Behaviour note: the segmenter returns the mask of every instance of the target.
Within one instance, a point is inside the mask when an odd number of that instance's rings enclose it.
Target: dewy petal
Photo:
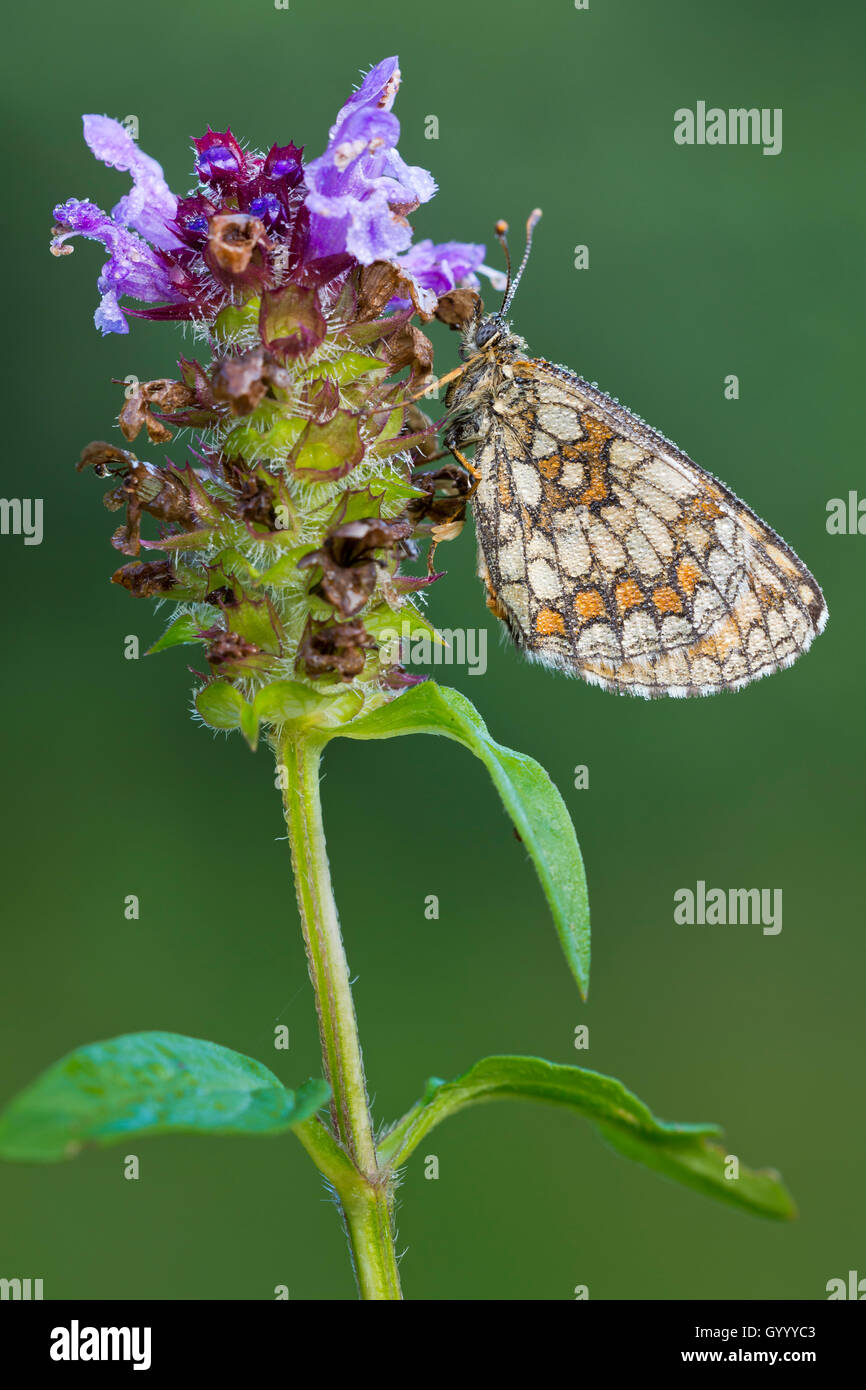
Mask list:
[[[378,259],[388,259],[407,249],[411,242],[411,229],[406,221],[395,217],[385,196],[377,192],[356,204],[353,209],[346,235],[346,250],[363,265],[368,265]]]
[[[420,203],[429,201],[437,192],[437,185],[431,174],[419,166],[408,166],[395,149],[386,153],[383,159],[382,174],[389,177],[399,184],[403,190],[411,194],[414,200]]]
[[[334,142],[342,124],[359,108],[368,108],[388,111],[392,109],[401,79],[398,59],[396,55],[381,61],[364,76],[360,87],[348,99],[338,114],[334,125],[329,132],[329,145]]]
[[[411,245],[411,232],[404,214],[432,197],[437,187],[427,170],[407,165],[396,150],[401,126],[391,112],[400,77],[397,57],[391,57],[374,67],[342,108],[330,133],[326,152],[306,166],[307,206],[310,213],[310,255],[323,256],[347,251],[364,264],[393,257]]]
[[[104,336],[109,333],[127,334],[129,330],[129,325],[119,305],[116,294],[112,291],[106,291],[103,295],[99,305],[94,315],[94,323]]]
[[[395,261],[401,272],[413,281],[417,288],[435,300],[459,286],[476,289],[480,286],[476,272],[488,275],[494,288],[501,290],[505,288],[505,276],[483,264],[485,251],[484,244],[450,242],[435,244],[429,238],[413,246]],[[391,308],[404,307],[409,301],[394,298],[390,304]]]
[[[104,296],[95,316],[96,326],[103,332],[128,332],[128,326],[118,303],[118,295],[124,294],[144,302],[151,302],[176,299],[177,295],[168,271],[151,247],[134,231],[117,224],[112,217],[88,201],[72,199],[54,209],[55,219],[61,229],[51,245],[58,250],[71,235],[78,234],[101,242],[109,252],[109,259],[99,276],[98,287]]]
[[[93,154],[110,167],[129,172],[133,180],[133,188],[113,209],[112,215],[116,222],[137,232],[153,244],[163,249],[173,249],[181,244],[169,227],[176,214],[177,200],[165,181],[162,169],[157,161],[143,152],[129,133],[120,123],[109,117],[92,114],[83,116],[84,137]]]

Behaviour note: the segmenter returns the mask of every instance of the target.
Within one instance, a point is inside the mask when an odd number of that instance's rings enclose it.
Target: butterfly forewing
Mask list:
[[[475,464],[482,476],[474,498],[480,572],[488,587],[488,602],[529,656],[615,691],[650,696],[708,694],[739,686],[791,663],[822,628],[828,615],[819,586],[791,549],[724,486],[624,408],[567,369],[495,348],[472,384],[453,391],[454,405],[471,396],[477,443]]]

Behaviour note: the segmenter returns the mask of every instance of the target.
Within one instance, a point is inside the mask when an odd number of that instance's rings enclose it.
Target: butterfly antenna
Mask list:
[[[534,229],[542,215],[541,209],[537,208],[531,212],[526,225],[526,243],[523,257],[515,277],[511,281],[509,261],[509,280],[506,288],[504,300],[497,317],[501,318],[506,314],[513,299],[527,264],[531,249]]]
[[[494,232],[504,252],[507,274],[505,290],[501,307],[495,317],[500,320],[504,313],[509,297],[512,272],[510,252],[507,240],[508,222],[501,218],[495,225]]]

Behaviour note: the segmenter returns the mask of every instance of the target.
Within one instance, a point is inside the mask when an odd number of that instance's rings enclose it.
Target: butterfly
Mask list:
[[[820,586],[789,546],[723,484],[622,405],[568,369],[531,356],[505,317],[529,256],[538,210],[528,219],[526,253],[512,282],[503,222],[496,225],[510,271],[503,304],[496,314],[483,315],[479,301],[462,334],[462,360],[446,393],[446,447],[474,477],[473,504],[479,551],[479,574],[487,589],[487,604],[528,657],[609,690],[646,697],[700,695],[735,689],[792,663],[824,628],[828,614]],[[461,451],[474,443],[473,462]]]

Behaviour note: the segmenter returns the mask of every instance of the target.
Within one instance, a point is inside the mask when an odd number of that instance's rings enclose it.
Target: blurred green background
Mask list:
[[[443,673],[477,703],[497,738],[540,759],[567,798],[587,862],[594,924],[594,981],[588,1006],[578,1000],[531,868],[480,765],[455,745],[426,738],[331,746],[324,787],[326,820],[377,1121],[402,1113],[432,1073],[448,1078],[490,1052],[523,1051],[616,1074],[665,1119],[719,1121],[744,1162],[780,1167],[802,1210],[797,1223],[776,1227],[669,1184],[605,1150],[586,1124],[554,1110],[518,1105],[478,1108],[438,1129],[410,1162],[399,1211],[405,1293],[414,1298],[570,1299],[579,1283],[595,1298],[823,1298],[827,1279],[865,1268],[863,1184],[863,538],[825,533],[826,501],[860,485],[862,131],[862,6],[736,0],[716,10],[687,3],[454,3],[426,7],[313,0],[126,4],[81,0],[73,7],[17,6],[7,15],[5,324],[9,343],[4,494],[45,498],[45,543],[0,542],[6,612],[2,837],[5,861],[0,1093],[5,1098],[74,1045],[136,1029],[168,1029],[216,1040],[267,1061],[288,1084],[319,1072],[314,1019],[269,753],[215,737],[188,719],[188,652],[127,662],[123,637],[139,634],[143,651],[164,625],[151,607],[107,582],[116,563],[100,484],[73,471],[81,444],[110,434],[120,399],[111,377],[169,375],[185,341],[179,328],[145,323],[102,341],[91,325],[101,251],[88,243],[60,262],[46,252],[52,204],[73,194],[113,206],[128,179],[95,163],[81,140],[80,112],[139,116],[141,147],[160,160],[175,191],[190,187],[190,137],[227,124],[256,147],[294,139],[316,155],[360,68],[399,51],[403,157],[433,170],[441,193],[413,216],[416,236],[485,240],[501,215],[517,229],[536,203],[546,211],[515,314],[534,351],[600,382],[730,484],[801,553],[828,593],[830,627],[801,664],[734,696],[668,704],[625,700],[524,664],[491,622],[488,674]],[[141,1140],[141,1181],[122,1179],[123,1146],[52,1168],[0,1170],[0,1275],[44,1278],[45,1296],[268,1299],[279,1282],[297,1299],[354,1297],[340,1223],[300,1145],[284,1139]],[[753,148],[677,148],[672,113],[701,99],[710,105],[784,108],[784,150],[774,159]],[[673,892],[696,883],[784,889],[784,928],[674,926]],[[469,530],[439,555],[450,572],[431,595],[431,614],[444,627],[487,622]],[[439,330],[439,369],[456,364],[456,339]],[[577,1023],[590,1024],[591,1049],[577,1054],[571,1040]],[[275,1023],[290,1026],[291,1052],[273,1053]],[[141,895],[141,920],[124,921],[125,894]],[[440,1157],[439,1181],[424,1180],[424,1154]],[[740,376],[740,400],[723,399],[726,374]],[[590,246],[590,269],[574,270],[575,245]],[[425,920],[424,898],[440,895],[440,920]],[[573,789],[575,765],[589,765],[589,789]],[[424,140],[427,115],[439,116],[439,141]]]

